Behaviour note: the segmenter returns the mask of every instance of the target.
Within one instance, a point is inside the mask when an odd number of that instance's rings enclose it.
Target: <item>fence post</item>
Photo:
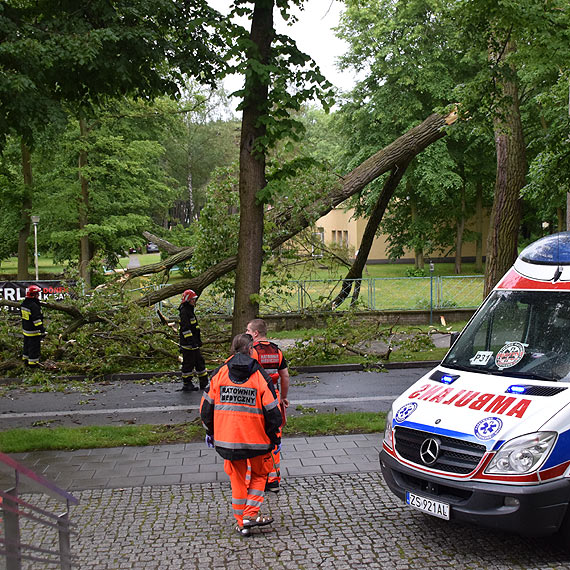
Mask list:
[[[59,545],[60,549],[60,562],[61,570],[72,570],[69,521],[69,506],[66,512],[59,515],[58,520]]]
[[[21,570],[21,542],[19,520],[19,505],[15,500],[11,500],[17,498],[17,486],[7,490],[2,502],[2,513],[4,520],[4,531],[6,543],[6,570]]]
[[[430,271],[430,317],[429,324],[431,325],[433,322],[433,279],[434,267],[434,263],[430,261],[429,269]]]

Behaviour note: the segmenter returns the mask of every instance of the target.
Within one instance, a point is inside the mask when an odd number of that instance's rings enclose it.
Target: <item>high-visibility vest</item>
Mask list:
[[[201,419],[208,430],[209,417],[213,414],[213,431],[215,447],[222,457],[229,459],[240,459],[264,454],[271,450],[274,444],[270,438],[270,433],[275,438],[281,422],[281,414],[276,396],[263,374],[258,369],[243,383],[233,382],[229,376],[228,365],[224,364],[212,379],[208,393],[203,395],[201,405]]]
[[[277,345],[269,341],[259,341],[253,345],[253,348],[251,356],[259,362],[262,367],[266,370],[275,384],[277,384],[279,379],[279,370],[284,367],[281,366],[284,359],[283,354]]]

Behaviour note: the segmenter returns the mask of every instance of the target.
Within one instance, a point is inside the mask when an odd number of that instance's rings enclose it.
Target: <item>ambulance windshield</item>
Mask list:
[[[498,290],[493,292],[465,329],[444,360],[441,365],[456,369],[542,380],[570,382],[570,292],[557,292],[508,290],[504,291]]]

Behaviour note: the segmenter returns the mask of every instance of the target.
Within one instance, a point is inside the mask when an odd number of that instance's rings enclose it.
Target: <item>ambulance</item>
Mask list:
[[[448,521],[460,521],[530,536],[544,536],[556,533],[565,543],[570,543],[570,337],[570,231],[541,238],[523,250],[514,265],[500,281],[454,342],[441,364],[429,372],[396,399],[388,415],[380,457],[382,473],[390,490],[411,508]]]

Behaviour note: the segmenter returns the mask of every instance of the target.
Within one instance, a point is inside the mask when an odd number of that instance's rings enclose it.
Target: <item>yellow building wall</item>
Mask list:
[[[353,209],[345,210],[341,208],[337,208],[318,220],[316,226],[323,230],[325,244],[339,243],[339,231],[343,241],[346,232],[348,246],[354,255],[358,249],[368,220],[363,218],[356,220],[352,217],[354,213]],[[388,243],[386,234],[375,237],[369,256],[369,261],[383,261],[388,260]],[[476,257],[476,242],[463,242],[462,257]],[[486,214],[483,225],[483,254],[484,256],[488,229],[489,218]],[[414,261],[414,253],[407,250],[401,259]],[[468,229],[474,230],[474,220],[469,220],[466,225]],[[447,251],[435,253],[433,257],[443,257]],[[455,252],[451,251],[447,257],[453,260]]]

